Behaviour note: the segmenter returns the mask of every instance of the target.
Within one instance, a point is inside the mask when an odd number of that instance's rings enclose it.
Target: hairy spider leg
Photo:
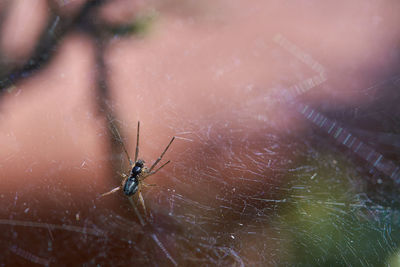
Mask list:
[[[160,156],[153,164],[150,168],[148,172],[149,172],[151,176],[152,172],[152,171],[155,166],[159,163],[170,146],[174,140],[175,138],[175,136],[174,136],[161,154]],[[170,162],[168,162],[162,166],[157,170],[156,171],[156,172],[168,163]]]
[[[139,151],[139,133],[140,125],[140,121],[138,121],[137,130],[137,138],[135,154],[135,159],[134,157],[135,163],[138,159]]]
[[[123,173],[117,172],[121,177],[126,178],[129,176]]]
[[[101,197],[103,197],[114,193],[120,190],[121,188],[121,186],[117,187],[108,192],[102,194]]]
[[[149,177],[150,176],[155,174],[165,166],[169,163],[170,163],[170,160],[169,160],[160,167],[154,171],[150,172],[148,172],[147,176],[145,178]]]
[[[113,189],[108,192],[102,194],[101,197],[103,197],[114,193],[120,190],[121,188],[121,186],[120,186],[118,187],[117,187]],[[127,175],[119,172],[117,173],[125,179],[126,177],[127,179]]]
[[[144,201],[143,196],[142,196],[140,188],[139,187],[138,194],[139,200],[143,208],[145,216],[147,216],[147,212]]]
[[[158,186],[155,184],[148,184],[142,181],[147,177],[151,175],[149,174],[148,176],[144,176],[140,182],[139,188],[138,191],[138,197],[141,204],[143,208],[144,212],[144,213],[147,217],[147,211],[145,205],[143,196],[141,192],[142,185],[143,186],[147,187],[154,186]],[[166,165],[165,163],[164,165],[160,167],[157,171],[162,168],[162,167]],[[169,163],[168,161],[167,163]],[[155,173],[154,171],[153,173]]]
[[[143,227],[145,225],[145,223],[136,206],[132,198],[133,197],[128,197],[129,201],[133,207],[136,214],[139,219],[140,222]]]

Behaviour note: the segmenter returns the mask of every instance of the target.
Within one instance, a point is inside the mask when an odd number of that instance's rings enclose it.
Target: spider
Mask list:
[[[147,184],[142,181],[150,176],[155,174],[170,162],[169,160],[160,167],[154,171],[153,170],[156,166],[162,159],[164,155],[176,137],[174,135],[164,150],[161,154],[149,169],[145,165],[145,161],[141,159],[138,159],[139,149],[139,137],[140,121],[138,121],[137,130],[137,138],[135,155],[134,162],[131,159],[122,141],[121,142],[124,151],[129,161],[131,170],[129,175],[119,173],[123,178],[121,185],[115,188],[108,192],[102,194],[101,197],[103,197],[114,193],[122,189],[124,195],[128,197],[136,212],[136,207],[133,202],[132,197],[137,193],[146,215],[146,210],[143,197],[141,193],[141,189],[142,185],[147,186],[155,186],[155,184]],[[116,133],[117,133],[120,140],[122,140],[119,135],[117,129],[115,128]]]

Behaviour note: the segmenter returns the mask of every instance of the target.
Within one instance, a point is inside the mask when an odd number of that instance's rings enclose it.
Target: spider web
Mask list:
[[[219,111],[217,121],[214,114],[201,115],[194,121],[182,116],[176,117],[172,107],[165,123],[172,128],[184,150],[177,154],[167,170],[162,171],[165,180],[156,188],[143,191],[148,213],[145,224],[138,219],[126,198],[120,195],[107,202],[100,200],[95,182],[71,200],[70,188],[60,186],[63,181],[54,181],[49,173],[45,184],[34,187],[28,184],[14,193],[2,193],[1,214],[8,214],[8,218],[1,219],[0,224],[8,228],[0,236],[9,243],[2,243],[1,262],[7,264],[7,259],[24,265],[28,261],[43,265],[51,265],[61,262],[66,265],[82,264],[87,265],[177,265],[267,266],[272,265],[351,265],[374,266],[393,262],[398,263],[400,229],[399,198],[396,192],[398,175],[397,164],[370,144],[359,146],[360,142],[340,121],[331,118],[310,104],[297,99],[312,89],[319,89],[329,78],[322,66],[296,46],[280,36],[283,43],[271,41],[277,48],[275,52],[280,60],[293,63],[293,73],[298,73],[297,64],[306,64],[314,73],[309,78],[307,70],[299,76],[308,77],[295,85],[282,80],[274,93],[264,95],[262,89],[257,91],[252,100],[223,106]],[[306,131],[291,123],[294,119],[310,123]],[[269,115],[265,110],[285,110],[279,119]],[[32,198],[30,192],[47,188],[49,193]],[[121,160],[121,170],[125,170],[124,153],[112,155]],[[49,206],[50,215],[43,211],[43,203],[54,203],[57,208]],[[25,248],[24,242],[36,243],[35,251]],[[115,136],[116,140],[128,143],[128,139]],[[19,214],[26,214],[26,220],[18,220]],[[121,120],[121,129],[128,128]],[[357,153],[363,147],[368,150]],[[327,128],[324,133],[322,121]]]

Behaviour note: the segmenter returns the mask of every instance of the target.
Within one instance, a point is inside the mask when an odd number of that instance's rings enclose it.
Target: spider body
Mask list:
[[[138,190],[139,186],[139,180],[137,176],[133,176],[126,179],[123,185],[123,191],[125,195],[129,197],[129,196],[133,196]]]
[[[130,175],[123,183],[123,191],[126,196],[132,196],[138,191],[139,187],[139,177],[143,174],[144,170],[144,161],[139,159],[135,164],[132,169]]]
[[[118,136],[121,141],[121,144],[129,162],[131,169],[129,176],[125,174],[120,174],[123,178],[121,185],[101,195],[101,197],[109,195],[121,190],[123,191],[124,195],[128,197],[132,205],[136,208],[131,198],[137,193],[140,201],[146,214],[146,210],[141,190],[142,186],[152,186],[142,181],[150,176],[155,174],[171,161],[168,161],[155,170],[153,170],[157,164],[161,161],[164,155],[176,137],[172,137],[169,143],[159,157],[155,161],[150,168],[145,167],[144,160],[138,159],[139,149],[139,134],[140,122],[138,122],[137,130],[137,134],[136,149],[135,154],[134,161],[132,161],[122,141],[117,129],[113,127],[115,132]]]

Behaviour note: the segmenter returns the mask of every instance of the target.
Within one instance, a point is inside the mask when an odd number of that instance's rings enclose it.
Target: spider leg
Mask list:
[[[129,177],[127,175],[123,173],[117,172],[121,177],[125,178]]]
[[[166,152],[174,140],[175,139],[175,135],[171,140],[167,146],[161,154],[159,158],[155,161],[151,167],[150,166],[149,173],[151,174],[154,167],[159,163]]]
[[[149,173],[146,177],[156,174],[156,173],[169,163],[170,163],[170,160],[169,160],[160,167],[154,171],[150,172]]]
[[[146,225],[145,224],[145,222],[139,212],[132,198],[133,197],[128,197],[129,201],[133,207],[136,214],[142,226]]]
[[[147,217],[147,213],[146,208],[144,202],[144,200],[140,190],[139,189],[138,194],[139,200],[143,208],[144,212],[144,213]]]
[[[129,162],[130,166],[133,166],[134,163],[133,163],[125,146],[121,136],[116,125],[112,122],[113,120],[111,116],[108,116],[109,121],[111,129],[115,135],[116,135],[117,139],[121,145],[126,155]]]
[[[119,187],[117,187],[108,192],[102,194],[101,197],[103,197],[114,193],[121,189],[120,185]]]
[[[138,121],[137,130],[137,139],[136,146],[135,155],[135,159],[134,157],[135,162],[137,161],[139,152],[139,133],[140,125],[140,121]]]

